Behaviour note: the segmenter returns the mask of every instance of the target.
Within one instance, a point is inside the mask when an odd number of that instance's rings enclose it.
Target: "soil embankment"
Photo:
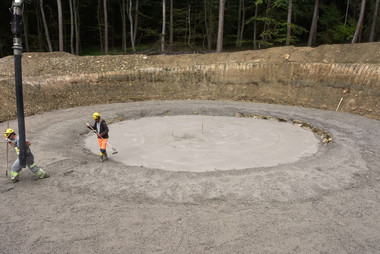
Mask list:
[[[190,99],[248,101],[300,106],[330,110],[336,110],[338,106],[340,111],[352,113],[380,120],[379,100],[380,96],[380,43],[369,43],[367,44],[341,45],[326,45],[315,48],[282,47],[256,51],[246,51],[233,53],[178,55],[85,56],[79,57],[64,53],[26,53],[23,57],[23,74],[25,109],[26,115],[32,115],[57,109],[95,104],[151,100],[177,100]],[[6,105],[0,114],[0,122],[16,118],[16,107],[14,91],[13,57],[0,58],[0,83],[3,95],[0,99],[1,105]]]

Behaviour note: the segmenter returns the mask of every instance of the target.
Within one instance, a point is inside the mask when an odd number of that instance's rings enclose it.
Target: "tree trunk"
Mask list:
[[[220,0],[219,9],[219,18],[218,29],[217,46],[216,52],[222,52],[223,48],[223,39],[224,21],[224,16],[225,4],[225,0]]]
[[[74,12],[74,18],[75,36],[76,42],[75,49],[76,55],[79,55],[80,51],[80,34],[79,17],[79,0],[78,3],[76,1],[78,0],[73,0]]]
[[[125,0],[121,0],[121,11],[122,29],[122,49],[125,54],[127,50],[126,33],[126,13],[125,15],[126,9],[126,5]]]
[[[130,24],[130,35],[132,51],[135,52],[136,52],[135,48],[134,39],[134,28],[133,24],[132,9],[132,0],[128,0],[127,8],[127,12]]]
[[[59,51],[62,52],[64,51],[63,38],[63,22],[62,5],[61,0],[57,0],[58,12],[58,18],[59,36]]]
[[[203,3],[204,13],[205,25],[206,29],[207,47],[208,50],[211,50],[212,44],[212,22],[211,18],[209,14],[209,9],[210,11],[209,5],[208,7],[209,2],[208,0],[204,0]]]
[[[265,18],[268,18],[269,11],[272,3],[271,0],[268,0],[267,3],[267,5],[265,13]],[[263,30],[264,33],[263,40],[265,42],[267,41],[267,37],[266,33],[267,27],[268,27],[267,22],[264,21],[264,25]]]
[[[173,45],[173,22],[174,24],[173,17],[173,0],[170,0],[170,32],[169,45],[172,49]]]
[[[29,52],[30,51],[29,47],[28,36],[28,18],[26,14],[27,13],[26,10],[26,5],[24,5],[23,18],[22,16],[23,23],[24,39],[24,45],[26,52]]]
[[[110,35],[111,43],[111,48],[115,48],[115,36],[116,38],[115,34],[116,35],[115,31],[114,27],[115,29],[115,15],[111,15],[111,24],[110,28],[111,27],[110,31],[111,37]]]
[[[101,12],[101,1],[103,0],[98,0],[98,4],[97,13],[98,21],[99,37],[101,51],[104,51],[103,34],[102,23],[103,22]]]
[[[365,12],[366,0],[362,0],[361,9],[359,18],[355,32],[354,36],[351,43],[356,43],[358,41],[360,32],[363,24],[364,16]]]
[[[238,47],[239,47],[240,32],[241,30],[241,19],[242,5],[242,1],[244,0],[240,0],[239,2],[238,13],[238,20],[237,29],[236,42],[235,46]]]
[[[162,3],[162,26],[161,43],[161,52],[164,53],[165,49],[165,36],[166,20],[166,0],[163,0]]]
[[[378,13],[379,5],[380,0],[376,0],[376,1],[373,17],[371,28],[370,36],[369,38],[369,42],[374,42],[375,40],[375,33],[376,29],[377,17]]]
[[[255,4],[255,14],[254,25],[253,38],[254,50],[257,50],[257,24],[258,8],[258,4]]]
[[[46,39],[47,40],[48,48],[49,52],[52,52],[53,51],[50,38],[47,24],[45,16],[43,4],[43,0],[40,0],[40,9],[42,18],[42,22],[44,27]]]
[[[243,0],[242,5],[242,17],[241,28],[239,42],[239,47],[241,47],[242,42],[244,33],[245,23],[245,0]]]
[[[107,4],[107,0],[103,0],[104,16],[104,29],[105,33],[104,38],[104,43],[105,55],[108,55],[109,53],[109,47],[108,42],[109,38],[108,33],[108,17]]]
[[[291,31],[292,15],[292,0],[289,0],[288,11],[287,24],[288,22],[287,27],[287,31],[286,46],[289,46],[290,45],[291,35]]]
[[[314,10],[311,27],[310,30],[308,41],[308,46],[311,47],[314,42],[315,35],[317,30],[317,25],[319,9],[319,0],[315,0],[315,5]]]
[[[137,23],[138,25],[138,14],[139,4],[139,0],[136,0],[135,3],[135,13],[134,28],[134,32],[133,36],[134,44],[136,44],[136,38],[138,26]]]
[[[36,15],[37,25],[37,29],[38,47],[39,51],[43,51],[42,40],[41,22],[40,8],[40,3],[37,1],[35,1],[35,6],[34,4]]]
[[[191,5],[189,5],[188,10],[188,22],[189,34],[187,42],[190,47],[191,45]]]
[[[74,22],[73,5],[72,0],[69,0],[70,14],[70,44],[71,54],[74,54]]]
[[[345,18],[344,25],[348,24],[347,23],[348,17],[349,6],[350,0],[348,0],[346,10]]]

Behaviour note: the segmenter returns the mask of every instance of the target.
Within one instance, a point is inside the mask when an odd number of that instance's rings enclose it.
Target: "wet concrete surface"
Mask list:
[[[201,172],[223,170],[235,170],[262,167],[270,167],[297,161],[298,159],[315,154],[321,142],[312,132],[298,127],[289,123],[255,119],[219,116],[181,115],[183,116],[169,116],[149,117],[112,124],[108,127],[113,136],[109,153],[113,152],[111,147],[117,147],[118,153],[112,156],[113,160],[120,161],[128,166],[141,166],[171,171]],[[85,145],[95,154],[99,154],[99,147],[96,137],[90,133]]]

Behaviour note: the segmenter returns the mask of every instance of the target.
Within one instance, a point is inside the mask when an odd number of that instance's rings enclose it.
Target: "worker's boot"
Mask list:
[[[36,176],[40,179],[48,178],[49,176],[48,174],[41,169],[40,169],[36,172]]]
[[[104,160],[108,160],[108,156],[107,152],[104,152],[103,155]]]
[[[14,181],[14,183],[19,181],[19,173],[14,171],[11,171],[11,179],[13,183]]]
[[[105,158],[104,160],[104,154],[101,154],[100,157],[100,162],[104,162]]]

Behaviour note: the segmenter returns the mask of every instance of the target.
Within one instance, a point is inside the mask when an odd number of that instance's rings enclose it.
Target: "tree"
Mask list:
[[[136,52],[135,48],[134,29],[134,24],[132,14],[132,0],[128,0],[127,8],[127,12],[130,24],[130,35],[132,51],[135,52]]]
[[[102,29],[103,23],[103,18],[104,14],[101,13],[101,4],[103,0],[98,0],[97,11],[98,28],[99,34],[99,38],[100,48],[104,53],[104,51],[103,28]]]
[[[204,0],[203,2],[203,6],[204,20],[206,33],[205,37],[207,40],[207,49],[210,50],[212,49],[215,22],[216,22],[216,18],[214,15],[212,2],[208,0]]]
[[[291,35],[291,31],[292,15],[292,0],[289,0],[288,6],[288,10],[287,25],[287,33],[286,42],[286,46],[289,46],[290,45]]]
[[[266,44],[267,44],[267,39],[269,32],[267,31],[268,27],[268,23],[272,22],[271,21],[271,20],[269,16],[269,12],[271,8],[270,7],[272,3],[271,0],[268,0],[267,2],[267,6],[266,8],[264,21],[263,34],[262,36],[263,38],[262,42]]]
[[[136,38],[138,26],[138,22],[139,6],[139,0],[136,0],[135,3],[135,16],[134,25],[134,29],[133,38],[135,44],[136,42]]]
[[[218,29],[217,46],[216,52],[222,52],[223,48],[223,38],[224,20],[225,4],[225,0],[220,0],[219,7],[219,18]]]
[[[253,21],[254,22],[253,27],[253,39],[254,49],[256,50],[258,48],[257,45],[257,26],[258,10],[258,6],[263,3],[263,0],[256,0],[254,4],[255,4],[255,11]]]
[[[365,12],[366,0],[362,0],[361,9],[359,19],[356,28],[354,36],[351,43],[356,43],[358,41],[360,32],[363,24],[364,16]]]
[[[78,55],[79,55],[80,47],[80,34],[79,17],[79,0],[76,2],[78,0],[73,0],[74,14],[74,21],[75,37],[76,41],[75,50],[75,54]]]
[[[104,18],[104,49],[105,55],[108,55],[109,53],[109,47],[108,42],[109,38],[108,33],[108,17],[107,4],[107,0],[103,0]]]
[[[350,0],[348,0],[347,3],[346,11],[345,16],[344,26],[345,24],[346,26],[348,19],[348,14],[349,8]]]
[[[36,16],[36,22],[37,36],[36,34],[37,39],[36,48],[36,50],[43,51],[42,40],[41,24],[40,9],[40,5],[38,1],[36,1],[35,0],[34,5]]]
[[[369,38],[369,42],[373,42],[375,41],[375,37],[376,25],[377,17],[378,13],[379,5],[380,0],[376,0],[376,1],[373,17],[371,28],[370,36]]]
[[[245,22],[245,0],[240,0],[239,3],[238,20],[237,37],[236,41],[236,45],[237,47],[241,47],[241,44],[243,37]]]
[[[311,47],[315,39],[315,35],[317,30],[318,14],[319,10],[319,0],[315,0],[315,4],[314,9],[312,21],[307,45],[310,47]]]
[[[166,19],[166,1],[164,0],[162,2],[162,25],[161,42],[161,52],[163,53],[165,50],[165,35]]]
[[[191,43],[190,45],[191,39],[191,5],[188,5],[188,14],[187,19],[188,31],[188,35],[187,42],[190,47]]]
[[[24,38],[25,49],[28,53],[30,51],[28,39],[28,21],[26,9],[27,8],[25,4],[24,8],[22,20],[23,20],[23,24]]]
[[[122,49],[125,54],[127,50],[127,46],[126,29],[126,5],[125,0],[121,0],[120,4],[121,6],[120,10],[121,12],[122,30]]]
[[[63,22],[62,5],[61,0],[57,0],[58,15],[58,19],[59,37],[59,51],[62,52],[64,51],[63,38]]]
[[[42,18],[42,22],[44,27],[46,39],[48,47],[49,52],[51,52],[53,51],[50,38],[49,32],[45,16],[43,0],[40,0],[40,9]],[[61,49],[61,43],[60,45],[60,51]]]
[[[173,47],[173,22],[174,24],[173,17],[173,0],[170,0],[170,30],[169,35],[170,33],[169,40],[169,46],[172,47]]]
[[[75,50],[74,49],[74,13],[73,4],[72,0],[69,0],[70,16],[70,46],[71,54],[74,54]]]

